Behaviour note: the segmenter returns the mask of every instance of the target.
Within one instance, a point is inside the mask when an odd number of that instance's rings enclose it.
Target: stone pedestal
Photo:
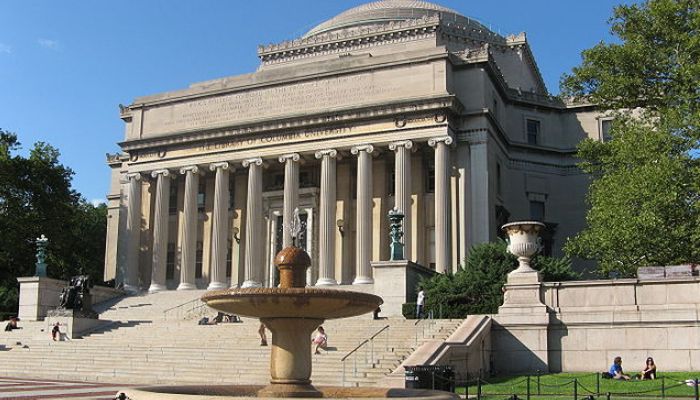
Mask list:
[[[415,302],[417,291],[416,287],[422,278],[428,278],[436,274],[436,272],[413,262],[406,260],[400,260],[396,261],[386,261],[372,262],[373,275],[375,279],[374,288],[374,293],[382,296],[384,303],[381,307],[382,309],[381,316],[386,317],[398,317],[402,316],[402,304],[409,302]]]
[[[530,272],[511,272],[508,276],[504,297],[504,303],[494,317],[492,332],[494,369],[499,373],[518,373],[528,371],[542,371],[547,372],[549,368],[548,328],[550,324],[550,315],[547,308],[541,298],[541,274],[534,270]]]
[[[88,313],[74,312],[73,310],[57,309],[49,310],[45,319],[46,323],[46,332],[50,333],[55,323],[59,323],[61,334],[70,339],[80,338],[84,335],[94,330],[100,326],[111,322],[109,321],[99,320],[96,314],[92,313]]]
[[[33,276],[16,278],[20,284],[19,305],[18,317],[22,320],[29,321],[39,321],[44,319],[50,309],[58,307],[60,300],[60,293],[67,283],[62,280],[58,280],[46,277]]]

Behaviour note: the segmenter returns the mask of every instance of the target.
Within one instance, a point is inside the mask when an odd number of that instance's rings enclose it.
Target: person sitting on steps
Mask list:
[[[326,350],[327,348],[327,336],[323,327],[319,325],[318,329],[318,333],[317,334],[311,342],[315,345],[314,350],[314,354],[320,354],[319,349],[320,348]]]

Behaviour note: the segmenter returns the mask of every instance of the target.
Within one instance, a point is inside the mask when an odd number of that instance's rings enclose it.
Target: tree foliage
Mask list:
[[[578,146],[582,169],[592,175],[592,182],[587,200],[590,207],[587,217],[588,227],[565,245],[569,254],[599,261],[600,273],[632,276],[640,266],[697,262],[700,231],[698,162],[700,131],[700,0],[649,0],[643,3],[617,6],[610,21],[612,33],[619,39],[618,43],[601,43],[583,53],[583,63],[562,79],[562,93],[573,98],[589,100],[605,109],[616,110],[610,140],[603,143],[586,139]]]
[[[0,244],[0,312],[15,313],[17,309],[18,291],[17,277],[34,275],[35,268],[35,239],[43,234],[50,238],[47,254],[48,273],[50,277],[65,279],[79,272],[90,274],[97,281],[101,281],[104,256],[104,245],[106,229],[106,206],[102,205],[96,207],[86,202],[71,187],[72,170],[60,164],[58,150],[43,142],[36,143],[25,157],[16,153],[22,148],[16,134],[0,130]]]
[[[443,318],[463,318],[470,314],[483,314],[496,313],[503,300],[502,288],[506,281],[507,274],[515,269],[518,264],[517,258],[506,251],[506,243],[502,241],[480,244],[472,248],[463,266],[455,274],[439,274],[421,283],[426,295],[426,308],[438,313],[441,308]],[[542,272],[544,281],[558,281],[578,279],[580,275],[574,272],[568,259],[559,259],[543,256],[533,257],[532,266]]]

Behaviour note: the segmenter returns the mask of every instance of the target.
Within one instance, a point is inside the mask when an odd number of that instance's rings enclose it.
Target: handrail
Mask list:
[[[201,300],[198,298],[196,298],[186,302],[167,309],[163,311],[163,314],[166,314],[171,311],[175,309],[180,308],[191,303],[193,303]]]
[[[365,344],[370,341],[368,340],[370,339],[366,339],[363,341],[351,351],[343,357],[342,357],[340,361],[342,362],[346,360],[348,357],[354,353],[359,349]]]
[[[359,344],[352,350],[347,354],[340,360],[341,362],[346,360],[348,357],[354,353],[364,345],[375,338],[384,331],[388,329],[391,325],[386,325],[370,337],[370,338],[366,339]]]

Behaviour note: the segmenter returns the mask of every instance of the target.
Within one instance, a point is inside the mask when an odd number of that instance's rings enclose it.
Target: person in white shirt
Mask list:
[[[422,318],[423,314],[423,310],[425,301],[425,295],[423,289],[422,289],[418,292],[417,296],[416,307],[416,317],[417,319]]]

